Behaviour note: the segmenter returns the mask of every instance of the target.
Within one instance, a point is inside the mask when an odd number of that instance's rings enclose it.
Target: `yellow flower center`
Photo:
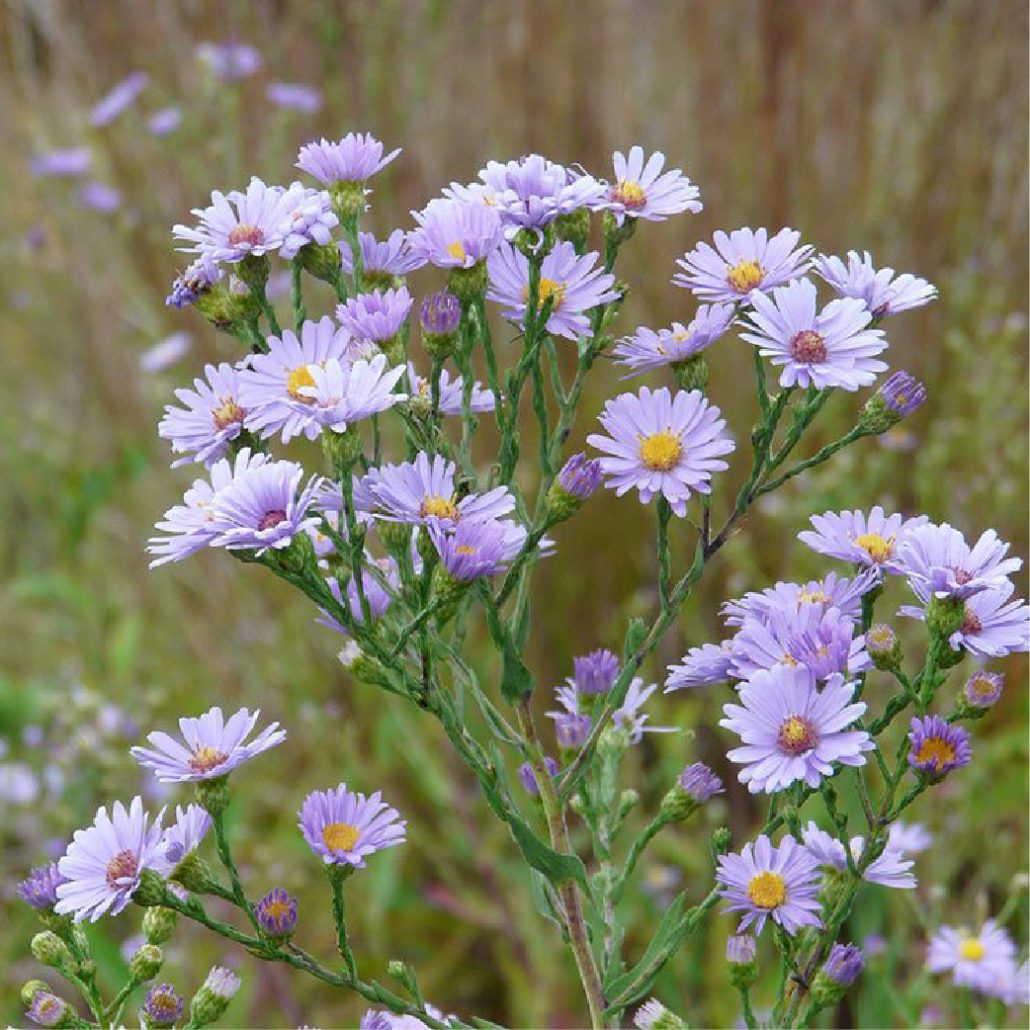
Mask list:
[[[455,547],[455,553],[463,555],[474,555],[477,553],[477,549],[469,545],[459,545]]]
[[[937,770],[941,770],[949,763],[956,759],[956,750],[952,744],[942,738],[930,737],[922,742],[915,755],[917,762],[921,765],[929,764]]]
[[[269,920],[276,921],[286,918],[290,913],[290,906],[287,900],[283,900],[273,899],[265,904],[263,910],[264,914]]]
[[[961,941],[959,948],[959,953],[961,958],[968,961],[978,961],[984,957],[986,950],[981,941],[977,938],[967,938]]]
[[[786,883],[782,876],[772,871],[764,871],[751,878],[747,890],[748,896],[752,903],[758,907],[767,910],[776,909],[786,901]]]
[[[799,594],[798,599],[799,603],[821,604],[825,604],[829,603],[831,599],[828,594],[821,590],[811,590],[813,591],[804,590]]]
[[[620,180],[614,189],[612,195],[613,199],[621,204],[626,208],[632,210],[638,210],[644,207],[646,203],[646,194],[640,183],[630,180]]]
[[[856,538],[855,544],[867,552],[871,560],[875,563],[880,564],[892,557],[894,553],[894,537],[886,538],[876,533],[867,533]]]
[[[785,664],[792,668],[798,667],[799,663],[789,652],[785,652],[781,660]]]
[[[993,697],[997,688],[993,680],[981,673],[982,674],[976,674],[969,680],[969,689],[978,697]]]
[[[467,258],[467,254],[463,245],[460,241],[451,242],[447,247],[447,251],[449,255],[458,261],[463,263]]]
[[[355,826],[345,823],[332,823],[325,826],[322,832],[323,840],[327,848],[334,851],[351,851],[359,840],[360,832]]]
[[[893,642],[893,632],[888,626],[878,626],[870,629],[867,634],[867,640],[876,648],[880,650],[885,650],[891,646]]]
[[[565,292],[565,286],[556,280],[542,276],[538,285],[538,304],[542,307],[547,301],[552,301],[552,311],[556,309],[561,305]],[[527,285],[522,292],[522,301],[528,304],[529,292]]]
[[[419,513],[422,518],[432,516],[454,520],[459,519],[459,511],[453,500],[436,495],[426,496],[422,503]]]
[[[194,772],[207,773],[227,760],[227,754],[206,745],[198,749],[189,760],[189,766]]]
[[[292,370],[287,377],[287,390],[292,399],[305,403],[312,403],[312,398],[300,393],[301,388],[312,387],[316,384],[306,364]]]
[[[245,416],[244,410],[230,398],[224,398],[219,406],[212,411],[212,420],[217,430],[223,430],[231,425],[242,422]]]
[[[788,754],[796,756],[811,750],[817,742],[817,736],[811,722],[803,717],[792,715],[783,721],[779,730],[777,740],[781,749]]]
[[[667,471],[673,468],[680,459],[683,452],[683,447],[679,436],[675,434],[670,430],[662,430],[645,437],[640,437],[640,457],[645,466],[656,471]]]
[[[753,289],[761,284],[764,276],[764,270],[757,260],[743,260],[733,266],[727,266],[726,277],[729,284],[736,292],[743,294],[748,293]]]

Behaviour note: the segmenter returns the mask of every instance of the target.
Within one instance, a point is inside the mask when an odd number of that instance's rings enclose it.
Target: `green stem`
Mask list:
[[[253,910],[246,896],[238,870],[232,855],[224,823],[224,812],[211,815],[215,833],[217,849],[220,859],[229,876],[233,895],[236,904],[247,916],[256,933],[261,930]]]
[[[356,982],[358,978],[355,960],[347,938],[346,909],[344,895],[344,882],[352,870],[348,867],[338,867],[329,868],[329,875],[332,891],[332,911],[337,933],[337,945],[345,964],[350,982]]]
[[[299,257],[295,257],[291,264],[291,297],[295,332],[299,335],[307,316],[303,298],[302,281],[303,267]]]

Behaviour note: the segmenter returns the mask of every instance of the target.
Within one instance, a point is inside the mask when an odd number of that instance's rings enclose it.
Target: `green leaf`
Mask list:
[[[556,852],[535,835],[528,825],[512,812],[508,820],[512,834],[527,862],[546,877],[552,884],[559,885],[566,882],[573,881],[579,884],[588,892],[585,868],[580,858],[574,855],[564,855]]]
[[[562,929],[562,925],[551,893],[552,889],[546,878],[537,869],[530,869],[530,893],[536,909],[540,915]]]
[[[623,653],[624,660],[630,659],[643,642],[647,635],[647,626],[642,618],[632,618],[629,623],[624,640]]]
[[[531,695],[534,684],[533,677],[523,662],[510,636],[506,634],[504,642],[502,658],[501,693],[509,703],[514,704]]]
[[[604,984],[606,996],[613,999],[612,1004],[624,1008],[646,993],[657,974],[675,951],[682,945],[691,927],[686,911],[687,900],[685,892],[679,895],[664,915],[656,933],[639,962],[629,972],[613,977]]]

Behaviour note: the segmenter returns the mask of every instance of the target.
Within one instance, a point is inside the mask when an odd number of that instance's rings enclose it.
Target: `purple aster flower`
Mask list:
[[[350,792],[342,782],[336,790],[312,792],[307,796],[299,813],[299,826],[309,846],[327,864],[349,865],[363,869],[366,857],[380,850],[404,842],[406,821],[400,819],[397,811],[383,802],[379,791],[366,798],[365,794]]]
[[[969,734],[963,727],[947,723],[943,718],[936,714],[922,717],[913,717],[910,724],[908,764],[915,770],[923,773],[933,780],[939,780],[952,770],[969,764],[972,759]]]
[[[75,178],[84,175],[90,168],[92,161],[92,154],[89,147],[83,146],[56,150],[34,155],[30,160],[30,170],[34,176],[42,178]]]
[[[988,709],[994,706],[1002,695],[1004,680],[1001,674],[980,669],[969,676],[963,688],[962,695],[967,703],[974,709]]]
[[[880,387],[877,394],[879,400],[896,419],[904,418],[916,411],[926,400],[927,392],[924,384],[905,371],[896,371]]]
[[[736,309],[730,304],[700,305],[695,318],[685,327],[676,321],[670,329],[654,330],[641,326],[633,336],[622,338],[611,352],[615,362],[633,369],[626,378],[660,367],[685,361],[701,352],[728,330]]]
[[[860,616],[862,596],[878,584],[878,577],[874,571],[864,570],[851,580],[831,573],[819,580],[813,580],[803,584],[780,582],[760,592],[749,592],[739,599],[725,602],[720,609],[727,626],[742,626],[749,618],[768,624],[774,612],[795,613],[804,605],[815,605],[824,610],[836,607],[845,618],[856,619]]]
[[[950,637],[950,645],[955,650],[964,649],[979,659],[984,660],[1030,650],[1030,606],[1020,599],[1009,600],[1015,589],[1011,582],[1006,582],[1002,587],[982,591],[964,601],[964,616],[961,625]],[[901,606],[898,614],[926,621],[929,596],[921,586],[916,592],[925,607]]]
[[[753,844],[747,844],[739,854],[732,853],[719,857],[716,878],[722,888],[721,895],[727,903],[727,911],[744,913],[738,928],[738,934],[755,924],[755,933],[761,933],[768,917],[793,936],[804,926],[820,927],[818,893],[821,878],[815,861],[802,846],[791,837],[784,837],[777,849],[766,835],[760,835]]]
[[[718,231],[713,236],[714,248],[707,243],[701,243],[676,263],[683,270],[672,278],[673,284],[690,290],[699,298],[710,301],[735,303],[749,299],[754,290],[765,291],[803,275],[809,264],[810,246],[797,247],[801,234],[794,229],[783,229],[770,238],[766,229],[753,230],[743,227],[730,233]]]
[[[1007,1005],[1013,1007],[1030,1005],[1030,965],[1025,961],[1017,966],[1014,961],[999,968],[991,984],[990,995],[999,998]]]
[[[58,884],[55,911],[59,914],[73,913],[76,923],[88,919],[95,922],[105,914],[117,915],[127,906],[139,885],[142,869],[151,867],[155,862],[162,833],[161,812],[153,822],[143,809],[141,797],[136,796],[127,810],[121,802],[114,802],[111,816],[103,805],[98,811],[91,828],[75,831],[72,842],[57,865],[66,882]]]
[[[376,508],[376,502],[369,486],[378,473],[378,469],[372,468],[366,477],[352,476],[352,495],[357,521],[369,526],[373,521],[372,511]],[[326,481],[316,495],[315,506],[318,510],[328,513],[344,513],[344,501],[341,487],[338,482]]]
[[[705,803],[717,794],[724,792],[723,782],[704,762],[697,762],[685,768],[678,778],[678,784],[692,800],[700,804]]]
[[[362,257],[363,275],[366,282],[387,285],[396,277],[404,276],[424,265],[426,261],[412,252],[407,235],[403,230],[397,229],[384,241],[377,241],[373,234],[365,232],[358,233],[359,246]],[[341,266],[343,273],[353,275],[353,255],[348,247],[341,247]]]
[[[206,380],[194,379],[194,389],[178,389],[174,393],[184,407],[168,405],[158,428],[159,436],[171,441],[173,452],[186,455],[173,463],[173,468],[193,461],[202,462],[208,466],[227,455],[230,441],[235,440],[241,431],[246,412],[239,402],[239,384],[237,371],[226,362],[217,366],[209,365],[205,367]]]
[[[228,82],[234,82],[254,74],[262,68],[263,60],[258,50],[249,44],[233,41],[227,41],[222,43],[205,42],[196,47],[196,56],[202,63],[206,64],[217,77]]]
[[[770,670],[757,672],[740,690],[741,704],[726,704],[720,725],[738,734],[745,745],[727,752],[729,760],[744,765],[737,778],[753,793],[773,793],[800,781],[813,788],[818,786],[824,776],[833,775],[835,762],[850,766],[863,766],[866,761],[863,753],[875,746],[867,731],[847,729],[867,711],[865,702],[854,702],[854,685],[836,674],[818,691],[814,674],[805,667],[778,666]]]
[[[402,327],[412,307],[413,299],[405,286],[395,289],[375,290],[358,294],[336,308],[336,319],[352,336],[381,344],[393,339]]]
[[[907,577],[911,586],[922,596],[932,593],[934,597],[967,599],[983,590],[1003,587],[1008,582],[1007,577],[1021,568],[1023,562],[1019,557],[1005,558],[1010,545],[1000,540],[995,530],[986,530],[971,548],[961,532],[946,523],[941,525],[927,524],[914,529],[899,547],[899,571]]]
[[[370,615],[373,621],[378,620],[389,608],[399,589],[399,570],[396,562],[393,558],[375,559],[366,556],[377,572],[366,566],[362,570],[362,589],[369,606]],[[326,580],[330,592],[338,603],[346,608],[357,623],[363,623],[363,611],[355,580],[351,576],[346,587],[346,601],[337,579],[332,577]],[[321,614],[316,622],[345,636],[350,636],[350,630],[328,611],[320,608]]]
[[[602,475],[602,467],[599,459],[592,459],[582,452],[577,452],[569,458],[558,473],[557,480],[562,490],[581,501],[590,498],[601,483]]]
[[[146,994],[142,1010],[146,1026],[156,1028],[171,1028],[182,1017],[184,1009],[184,999],[170,983],[165,982],[151,987]]]
[[[177,868],[193,853],[203,840],[212,825],[212,819],[208,812],[198,804],[191,804],[184,808],[177,806],[175,821],[165,829],[156,850],[152,865],[161,875],[167,878],[173,875]]]
[[[909,824],[899,821],[890,825],[888,833],[888,847],[904,852],[919,853],[929,848],[934,840],[932,835],[921,823]]]
[[[865,960],[861,949],[852,944],[843,944],[835,943],[832,948],[820,972],[841,987],[850,987],[861,973],[864,968]]]
[[[205,1026],[211,1025],[221,1018],[231,1000],[238,991],[241,984],[239,976],[224,967],[215,966],[210,971],[204,982],[192,999],[189,1022]]]
[[[332,201],[327,191],[307,188],[298,188],[299,184],[295,183],[287,190],[287,195],[293,194],[295,202],[287,214],[283,226],[284,240],[280,249],[280,255],[287,260],[293,259],[301,248],[311,243],[326,246],[332,241],[331,230],[339,224],[339,220],[332,207]],[[269,297],[275,295],[274,280],[270,278],[268,288]],[[288,277],[285,272],[280,279],[284,294]]]
[[[755,962],[757,949],[757,941],[751,934],[739,934],[730,936],[726,943],[726,962],[731,965],[749,965]]]
[[[527,762],[520,765],[517,772],[520,782],[526,792],[535,797],[539,796],[539,788],[531,765]],[[556,777],[560,769],[556,760],[549,756],[545,756],[544,763],[551,778]]]
[[[779,381],[782,387],[838,387],[852,392],[873,382],[877,374],[887,369],[887,364],[874,358],[888,346],[882,330],[868,328],[872,316],[862,301],[850,298],[833,300],[818,312],[816,288],[810,280],[802,279],[774,289],[770,297],[760,292],[751,295],[750,332],[741,332],[741,338],[758,347],[762,356],[770,357],[773,366],[784,366]]]
[[[862,877],[865,881],[896,889],[914,889],[917,885],[916,877],[910,871],[914,865],[914,861],[906,857],[900,845],[889,843],[883,853],[868,866]],[[814,821],[810,821],[802,832],[803,843],[815,860],[821,865],[843,872],[847,869],[847,856],[842,842],[819,828]],[[855,837],[848,841],[852,859],[856,864],[860,861],[865,845],[864,837]]]
[[[564,241],[557,244],[544,258],[541,264],[538,292],[539,308],[549,301],[553,305],[545,327],[549,333],[573,340],[580,336],[591,336],[592,332],[587,312],[594,307],[617,300],[621,294],[611,288],[615,283],[615,277],[596,266],[600,256],[593,252],[579,256],[572,243]],[[490,255],[488,262],[489,286],[487,298],[507,306],[503,312],[505,317],[519,323],[524,319],[527,309],[529,284],[529,262],[525,255],[510,245],[504,245]]]
[[[135,71],[117,84],[92,108],[89,118],[91,126],[102,127],[109,124],[130,107],[149,82],[149,75],[142,71]]]
[[[248,742],[260,714],[260,710],[241,709],[225,720],[221,708],[214,707],[200,717],[183,717],[178,720],[183,743],[160,730],[152,732],[146,737],[155,749],[133,746],[129,751],[139,763],[153,772],[161,782],[170,783],[209,780],[225,776],[244,763],[283,741],[287,733],[273,723]]]
[[[203,255],[195,261],[180,275],[173,280],[170,292],[165,302],[166,306],[174,307],[180,309],[191,305],[223,277],[224,273],[209,255]]]
[[[393,1030],[394,1026],[394,1021],[390,1014],[385,1011],[370,1009],[364,1013],[359,1024],[359,1030]]]
[[[73,1009],[61,998],[46,990],[37,990],[34,994],[27,1010],[28,1017],[36,1024],[43,1027],[52,1027],[74,1025],[75,1014]]]
[[[506,487],[497,487],[482,495],[471,494],[459,499],[455,485],[456,465],[439,455],[430,456],[421,451],[412,462],[382,466],[369,486],[376,502],[376,516],[387,520],[422,525],[435,523],[446,529],[466,520],[481,521],[498,519],[514,510],[516,501]]]
[[[589,715],[567,711],[555,711],[547,713],[554,721],[555,736],[559,747],[565,750],[573,750],[577,751],[583,747],[589,736],[593,723],[592,719]]]
[[[290,330],[284,330],[281,337],[268,336],[269,353],[249,356],[239,375],[239,402],[247,412],[246,427],[266,438],[280,432],[284,443],[301,434],[312,440],[317,438],[323,427],[306,412],[312,400],[300,390],[315,385],[310,366],[324,366],[331,358],[342,362],[347,359],[350,340],[347,331],[338,327],[326,316],[317,322],[309,320],[302,324],[300,339]]]
[[[643,148],[634,145],[626,156],[617,151],[612,155],[616,182],[607,187],[605,195],[594,207],[611,210],[620,226],[627,217],[649,221],[663,221],[670,216],[687,211],[695,214],[703,209],[699,190],[678,168],[662,172],[665,162],[664,153],[654,152],[645,163]]]
[[[81,204],[88,209],[107,214],[117,211],[121,205],[121,193],[118,189],[98,181],[92,181],[85,184],[80,188],[78,196]]]
[[[298,919],[298,900],[281,887],[275,887],[259,900],[254,909],[255,916],[263,932],[273,938],[287,938],[294,932]]]
[[[397,148],[385,156],[383,144],[368,133],[364,134],[351,132],[337,142],[331,142],[323,137],[320,141],[307,144],[300,149],[296,166],[320,182],[327,185],[338,183],[363,183],[395,159],[401,150]]]
[[[708,643],[689,649],[681,660],[681,664],[670,665],[665,689],[666,693],[680,689],[714,685],[725,682],[731,678],[734,661],[731,641],[725,641],[719,644]]]
[[[576,690],[582,695],[593,696],[609,693],[620,671],[619,657],[609,650],[601,648],[582,656],[573,657],[574,677],[573,682]]]
[[[608,401],[599,419],[609,435],[590,434],[586,442],[609,455],[601,458],[602,468],[608,478],[605,485],[621,496],[634,487],[638,490],[641,503],[647,503],[657,494],[662,494],[676,514],[682,517],[686,515],[686,503],[692,492],[710,493],[711,474],[729,467],[720,457],[733,451],[736,447],[725,431],[727,423],[720,416],[720,409],[709,403],[700,391],[677,391],[674,395],[665,387],[655,391],[643,386],[637,394],[624,393]]]
[[[320,89],[309,84],[301,83],[275,81],[268,84],[266,88],[266,97],[273,105],[286,109],[310,114],[318,112],[324,106],[324,98]]]
[[[461,519],[450,532],[437,518],[427,523],[430,535],[440,557],[443,568],[452,579],[463,582],[486,576],[491,576],[503,571],[523,547],[528,533],[520,524],[506,520]]]
[[[439,413],[443,415],[460,415],[462,411],[464,382],[460,375],[452,379],[447,369],[441,369],[440,384]],[[431,404],[432,388],[428,379],[417,374],[413,364],[408,362],[408,377],[411,400]],[[492,390],[483,388],[480,381],[476,380],[473,385],[470,403],[470,411],[478,413],[493,411],[495,407],[495,398]]]
[[[987,920],[977,934],[966,928],[957,929],[947,925],[941,926],[931,939],[928,947],[926,965],[930,972],[951,972],[953,983],[959,987],[968,987],[988,994],[996,983],[1015,962],[1016,954],[1015,946],[1006,931],[993,920]]]
[[[822,515],[813,515],[810,520],[815,531],[801,531],[797,538],[818,553],[848,561],[860,566],[877,568],[893,574],[900,574],[899,551],[909,533],[929,520],[923,515],[906,520],[902,514],[885,515],[882,507],[874,506],[867,515],[860,511],[827,512]]]
[[[615,726],[627,733],[631,744],[639,743],[644,732],[655,732],[659,733],[678,732],[678,727],[662,726],[647,726],[650,716],[641,712],[641,708],[657,689],[657,684],[651,684],[645,687],[643,678],[637,677],[631,681],[622,705],[613,713],[612,720]]]
[[[875,269],[869,251],[861,255],[855,251],[848,251],[847,266],[840,257],[818,255],[813,262],[813,270],[830,285],[839,296],[861,299],[877,319],[927,304],[938,296],[936,288],[926,280],[907,273],[896,276],[892,268]]]
[[[437,199],[430,202],[422,212],[411,212],[419,226],[409,234],[409,242],[413,253],[423,261],[442,268],[470,268],[491,255],[503,241],[503,232],[499,214],[495,208],[481,203],[470,203],[448,199]]]
[[[170,334],[158,341],[146,350],[139,356],[138,365],[141,372],[153,374],[166,370],[176,363],[190,351],[193,339],[192,334],[183,331]]]
[[[182,115],[181,107],[176,106],[168,106],[151,115],[147,122],[147,129],[150,134],[159,137],[169,135],[177,129],[181,123]]]
[[[209,480],[197,479],[186,492],[182,504],[169,509],[154,528],[168,535],[151,537],[146,550],[157,557],[149,564],[151,568],[173,561],[179,561],[208,546],[227,528],[227,523],[212,506],[216,496],[236,479],[264,464],[269,459],[263,454],[252,454],[249,448],[243,448],[231,463],[227,458],[214,462],[209,471]]]
[[[57,900],[57,887],[66,880],[60,872],[56,861],[32,869],[27,877],[17,885],[17,894],[32,908],[42,911],[52,909]]]
[[[454,333],[459,329],[461,314],[461,303],[458,297],[445,289],[425,297],[420,307],[420,325],[424,334],[435,336],[446,336]]]

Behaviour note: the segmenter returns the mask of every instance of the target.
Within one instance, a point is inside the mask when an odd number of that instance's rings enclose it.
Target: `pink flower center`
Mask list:
[[[226,753],[205,745],[196,750],[189,761],[189,766],[194,772],[203,773],[209,772],[226,761],[228,757]]]
[[[281,509],[274,509],[265,513],[258,525],[258,530],[263,531],[273,528],[285,521],[287,517],[286,512]]]
[[[962,568],[956,568],[954,571],[956,582],[960,585],[965,585],[973,578],[971,573]]]
[[[777,738],[780,749],[788,754],[795,756],[800,755],[810,750],[816,745],[818,738],[814,727],[808,719],[797,715],[793,715],[784,720],[779,730]]]
[[[110,887],[115,888],[123,886],[126,880],[132,880],[136,875],[138,867],[135,856],[131,850],[125,849],[116,854],[109,862],[106,871],[106,881]]]
[[[244,410],[232,398],[224,398],[219,406],[212,411],[212,420],[216,428],[221,431],[234,424],[241,423],[245,416]]]
[[[254,247],[264,243],[264,231],[257,226],[246,223],[240,223],[231,230],[228,236],[228,244],[234,247],[244,244]]]
[[[964,618],[960,628],[961,633],[968,635],[979,633],[982,629],[982,623],[975,611],[967,605],[964,611]]]
[[[801,363],[824,363],[827,357],[827,350],[823,336],[811,329],[799,331],[792,339],[790,346],[792,358]]]

